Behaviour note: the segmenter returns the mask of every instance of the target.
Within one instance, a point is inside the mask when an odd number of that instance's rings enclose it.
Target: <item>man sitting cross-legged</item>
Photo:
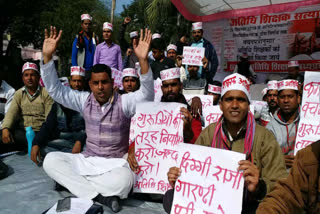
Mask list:
[[[58,34],[56,28],[51,27],[50,36],[45,30],[45,40],[43,46],[43,61],[41,64],[41,72],[43,76],[43,80],[49,93],[53,99],[67,107],[77,111],[83,114],[85,122],[87,138],[85,151],[80,154],[74,154],[59,152],[52,152],[47,155],[43,163],[44,169],[48,175],[61,185],[65,187],[72,193],[78,197],[92,199],[109,206],[114,213],[120,211],[119,198],[123,199],[127,197],[132,187],[134,180],[133,174],[127,162],[123,157],[128,151],[130,118],[135,114],[135,104],[139,102],[150,101],[154,100],[154,90],[152,74],[147,61],[147,54],[150,46],[151,32],[146,28],[144,38],[142,29],[139,44],[134,46],[135,53],[138,58],[141,68],[141,77],[140,75],[141,86],[139,90],[132,93],[126,94],[120,96],[117,92],[113,90],[113,80],[111,77],[111,70],[108,66],[101,64],[97,64],[93,66],[89,83],[90,88],[92,92],[81,92],[62,86],[58,79],[52,58],[61,37],[62,30]]]

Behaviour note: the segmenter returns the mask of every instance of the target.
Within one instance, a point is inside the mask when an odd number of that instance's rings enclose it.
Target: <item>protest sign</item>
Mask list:
[[[212,106],[207,109],[207,111],[203,112],[203,116],[205,121],[205,127],[206,127],[212,123],[213,123],[217,122],[221,115],[222,115],[222,111],[220,110],[220,106],[218,105],[214,105],[216,106]]]
[[[182,214],[202,213],[207,214],[218,213],[225,214],[229,213],[236,214],[241,214],[244,181],[243,177],[243,173],[237,170],[239,161],[245,159],[245,154],[231,151],[190,144],[180,144],[178,148],[178,167],[182,170],[181,175],[177,180],[175,184],[175,191],[171,214]]]
[[[303,92],[302,104],[300,110],[300,119],[295,143],[294,154],[295,154],[300,150],[320,139],[320,80],[320,72],[305,72],[305,76]]]
[[[205,48],[196,47],[192,47],[184,46],[183,51],[183,55],[182,64],[188,65],[192,65],[201,66],[203,65],[202,60],[204,58],[204,54]]]
[[[134,117],[131,117],[130,127],[129,140],[129,145],[131,145],[131,143],[134,143],[135,139],[136,121],[136,115],[132,116]]]
[[[251,104],[254,106],[255,110],[256,111],[260,113],[261,113],[262,108],[266,106],[267,106],[267,102],[263,101],[261,101],[251,100]]]
[[[209,95],[204,95],[190,94],[186,94],[184,95],[188,103],[189,103],[190,99],[191,101],[193,97],[199,97],[202,103],[202,111],[204,112],[212,106],[213,106],[213,96]]]
[[[122,72],[114,68],[111,68],[112,72],[112,77],[114,80],[114,86],[119,87],[117,88],[121,89],[123,88],[122,81]]]
[[[161,100],[162,95],[163,95],[161,87],[162,86],[162,82],[160,78],[156,78],[158,79],[154,80],[154,95],[155,93],[154,101],[156,102],[160,102]]]
[[[320,4],[314,5],[297,7],[291,10],[278,13],[265,12],[264,7],[257,8],[255,15],[231,16],[215,21],[203,23],[203,29],[205,29],[203,37],[206,38],[213,44],[220,62],[218,71],[227,71],[232,72],[239,61],[242,53],[247,53],[251,66],[255,72],[267,72],[271,73],[288,72],[288,62],[291,60],[299,60],[300,68],[301,71],[320,71],[320,35],[319,33],[320,25],[318,21],[320,17]]]
[[[184,104],[176,103],[146,102],[148,103],[140,103],[136,105],[135,138],[135,156],[139,166],[139,169],[135,177],[134,192],[164,194],[167,190],[171,188],[167,179],[167,173],[170,167],[176,165],[178,156],[177,147],[181,143],[183,143],[183,124],[182,115],[180,112],[180,107],[186,107]]]

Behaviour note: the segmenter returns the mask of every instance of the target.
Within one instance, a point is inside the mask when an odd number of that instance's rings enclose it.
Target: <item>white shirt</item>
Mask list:
[[[49,94],[55,101],[65,106],[66,107],[79,112],[82,114],[85,103],[90,93],[85,91],[80,91],[74,90],[69,87],[62,85],[58,78],[53,60],[44,65],[42,59],[40,65],[41,75],[42,79]],[[136,107],[136,103],[140,102],[153,101],[154,99],[154,84],[152,72],[150,66],[147,73],[140,76],[140,81],[141,85],[139,90],[127,94],[121,95],[122,101],[122,109],[124,113],[128,118],[132,117],[135,113]]]
[[[6,81],[2,80],[0,88],[0,114],[1,114],[5,115],[7,112],[10,106],[12,100],[14,96],[15,90],[15,89],[10,86]],[[2,123],[2,119],[0,122],[0,128],[1,130]]]

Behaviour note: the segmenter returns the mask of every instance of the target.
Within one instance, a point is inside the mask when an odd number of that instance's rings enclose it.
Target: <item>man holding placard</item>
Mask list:
[[[192,44],[191,43],[191,47],[196,47],[205,48],[204,56],[208,59],[208,68],[207,72],[204,72],[202,66],[200,67],[198,72],[201,78],[205,78],[207,81],[207,83],[212,83],[214,77],[217,70],[219,64],[216,52],[214,47],[207,39],[203,38],[203,31],[202,22],[197,22],[192,24],[192,36],[194,40]]]
[[[179,67],[180,69],[180,78],[181,82],[182,82],[187,79],[186,74],[186,72],[184,66],[182,66],[182,55],[177,55],[177,46],[173,44],[169,44],[167,47],[167,57],[170,59],[174,60],[175,62],[176,67]]]
[[[243,171],[245,182],[243,209],[243,213],[254,213],[259,203],[272,188],[277,179],[287,176],[284,160],[279,146],[271,132],[261,126],[256,124],[253,114],[249,112],[250,97],[249,90],[250,85],[248,80],[243,76],[239,74],[233,74],[223,79],[220,106],[223,113],[217,123],[211,124],[205,129],[201,133],[195,144],[234,151],[246,154],[246,160],[240,161],[238,170]],[[181,172],[180,168],[172,167],[168,173],[168,179],[173,187]],[[165,196],[164,201],[164,209],[170,210],[170,199],[173,195],[173,191],[168,191]]]
[[[278,101],[279,109],[274,113],[274,117],[267,126],[266,128],[270,130],[275,136],[281,148],[282,152],[285,156],[286,167],[291,169],[294,159],[294,149],[298,128],[298,124],[300,119],[299,112],[299,107],[301,100],[298,89],[299,84],[297,80],[288,79],[290,80],[283,80],[278,82]]]
[[[196,89],[205,88],[207,84],[207,83],[206,79],[198,77],[198,72],[200,67],[196,65],[192,65],[192,63],[188,65],[188,73],[189,73],[186,80],[183,81],[183,88],[186,89]],[[206,70],[208,67],[208,60],[204,57],[202,60],[203,65],[203,69]]]

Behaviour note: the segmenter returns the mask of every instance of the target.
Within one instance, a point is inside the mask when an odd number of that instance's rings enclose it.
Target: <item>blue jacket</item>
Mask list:
[[[84,65],[78,65],[77,61],[78,53],[77,42],[78,38],[76,37],[74,40],[72,48],[72,66],[81,66],[87,71],[91,69],[93,65],[94,57],[94,55],[96,47],[93,43],[93,39],[89,40],[84,36],[85,48],[85,54]]]

